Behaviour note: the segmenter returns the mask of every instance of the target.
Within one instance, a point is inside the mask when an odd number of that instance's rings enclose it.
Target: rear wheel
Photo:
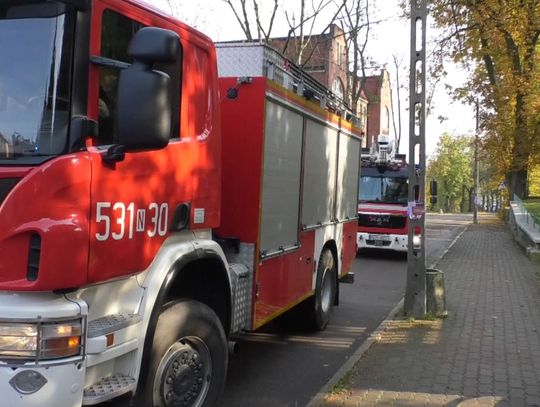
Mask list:
[[[324,330],[329,322],[332,313],[336,291],[336,279],[337,271],[334,257],[330,249],[324,249],[320,257],[317,269],[315,295],[310,301],[308,307],[308,314],[311,327],[316,330]]]
[[[226,375],[228,354],[226,338],[218,317],[209,307],[199,302],[188,300],[178,300],[165,305],[157,323],[150,355],[147,366],[142,366],[147,373],[139,386],[135,399],[135,405],[139,407],[174,407],[178,406],[195,407],[210,407],[216,405],[224,388]]]

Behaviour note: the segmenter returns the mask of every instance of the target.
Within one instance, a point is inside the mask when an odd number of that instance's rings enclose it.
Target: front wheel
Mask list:
[[[310,301],[308,307],[308,314],[311,327],[316,330],[324,330],[329,322],[332,313],[336,291],[337,272],[335,260],[331,250],[327,248],[322,251],[317,269],[315,295]]]
[[[222,393],[226,377],[228,357],[227,343],[223,328],[216,314],[204,304],[190,300],[179,300],[166,304],[159,317],[147,366],[143,366],[141,370],[147,374],[139,384],[135,400],[136,407],[174,407],[178,406],[195,407],[210,407],[216,405]]]

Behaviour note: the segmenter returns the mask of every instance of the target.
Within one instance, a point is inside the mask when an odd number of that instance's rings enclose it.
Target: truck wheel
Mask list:
[[[315,295],[310,301],[309,310],[309,318],[311,327],[316,330],[324,330],[329,322],[332,313],[336,290],[336,265],[334,257],[330,249],[324,249],[320,257],[317,269]]]
[[[168,303],[163,308],[158,320],[147,366],[142,366],[142,372],[146,372],[145,379],[139,383],[138,391],[135,397],[135,405],[139,407],[174,407],[178,406],[195,407],[208,407],[216,405],[222,393],[226,377],[228,358],[227,342],[223,328],[216,314],[208,307],[200,302],[189,300],[180,300]]]

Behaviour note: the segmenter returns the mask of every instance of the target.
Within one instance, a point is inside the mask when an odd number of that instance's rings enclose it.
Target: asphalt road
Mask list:
[[[383,320],[403,296],[406,282],[406,259],[402,254],[370,251],[359,254],[354,264],[355,281],[353,285],[341,284],[340,289],[340,305],[334,311],[330,325],[324,332],[312,333],[283,328],[278,324],[247,336],[238,344],[238,353],[231,356],[227,386],[222,401],[221,407],[289,407],[304,406],[334,374]],[[436,261],[471,220],[471,215],[429,215],[426,230],[427,266]]]
[[[245,336],[237,344],[237,353],[230,356],[227,384],[220,407],[304,407],[383,320],[404,295],[406,276],[406,259],[403,255],[395,253],[367,251],[359,254],[354,264],[355,281],[353,285],[341,284],[340,289],[340,304],[334,311],[331,322],[325,331],[316,333],[299,330],[287,321],[276,321],[263,329]],[[426,232],[427,266],[432,265],[473,218],[469,215],[428,215]],[[125,407],[125,403],[116,402],[102,406]]]

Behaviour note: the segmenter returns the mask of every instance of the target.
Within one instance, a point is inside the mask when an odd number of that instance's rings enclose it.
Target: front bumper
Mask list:
[[[85,381],[86,365],[83,347],[83,355],[71,358],[43,361],[16,362],[0,359],[0,405],[12,407],[80,407],[82,403],[83,391]],[[16,293],[0,292],[0,322],[23,322],[39,320],[49,320],[84,317],[87,313],[85,303],[81,304],[68,300],[63,296],[50,293]],[[41,374],[46,381],[40,389],[31,394],[23,394],[15,389],[11,382],[14,377],[25,370],[30,370]]]
[[[407,252],[408,248],[408,235],[386,234],[380,234],[357,232],[357,245],[358,249],[368,248],[379,249],[392,250],[402,252]]]
[[[11,407],[80,407],[82,403],[85,369],[84,362],[61,365],[47,366],[26,365],[14,369],[4,366],[0,366],[0,393],[2,400],[0,404]],[[16,391],[10,384],[10,380],[23,370],[32,370],[41,374],[48,381],[45,385],[35,393],[27,395],[22,394]]]

